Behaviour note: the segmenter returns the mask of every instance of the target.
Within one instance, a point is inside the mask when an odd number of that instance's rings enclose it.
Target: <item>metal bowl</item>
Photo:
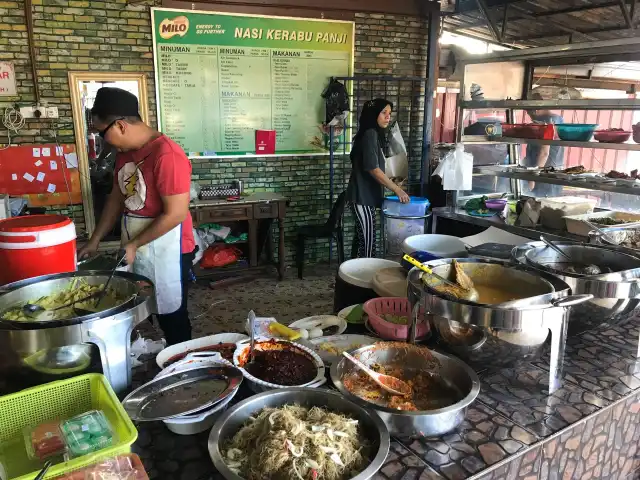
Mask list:
[[[476,398],[479,392],[480,384],[477,375],[468,365],[453,357],[433,351],[433,356],[440,362],[440,375],[447,384],[456,388],[463,396],[461,400],[447,407],[428,411],[402,411],[377,405],[355,395],[345,388],[342,379],[356,369],[353,363],[344,358],[339,362],[332,365],[330,373],[332,381],[338,390],[349,399],[377,413],[384,422],[392,435],[403,437],[422,436],[437,436],[450,431],[455,428],[463,421],[468,407]],[[408,368],[423,369],[425,362],[424,356],[402,347],[395,343],[390,345],[380,344],[363,347],[351,353],[369,366],[374,363]]]
[[[457,260],[471,270],[466,264],[493,265],[493,270],[504,273],[493,277],[496,282],[515,281],[521,277],[528,280],[528,286],[536,277],[553,287],[550,293],[542,294],[538,288],[528,290],[534,297],[524,295],[521,299],[496,305],[487,305],[451,298],[424,284],[421,279],[421,272],[416,268],[408,274],[408,297],[412,306],[412,320],[421,321],[419,317],[421,309],[431,315],[429,319],[439,344],[472,365],[482,368],[511,366],[522,361],[529,361],[540,352],[551,331],[552,357],[550,377],[557,381],[566,338],[565,327],[570,306],[593,299],[592,295],[569,296],[570,291],[566,283],[554,276],[527,266],[515,265],[502,261],[470,258]],[[447,335],[464,327],[483,332],[482,338],[479,333],[471,334],[466,342],[450,342]],[[426,263],[438,274],[450,267],[451,258]]]
[[[614,272],[593,276],[587,276],[557,271],[552,265],[568,261],[541,242],[533,242],[514,248],[512,255],[515,261],[521,264],[527,263],[539,271],[551,274],[567,284],[574,295],[589,294],[594,295],[594,299],[572,308],[569,319],[568,332],[570,336],[596,327],[603,323],[618,324],[633,316],[640,305],[640,258],[621,248],[592,245],[583,245],[566,242],[553,242],[556,246],[578,262],[606,265],[614,270]]]
[[[232,438],[250,417],[266,407],[279,407],[289,404],[296,404],[308,407],[318,406],[338,413],[347,414],[358,420],[363,435],[372,443],[372,455],[371,462],[367,468],[350,480],[366,480],[372,478],[382,466],[388,454],[390,445],[390,438],[388,430],[379,417],[356,404],[346,399],[338,393],[325,389],[301,388],[289,388],[285,389],[268,391],[251,397],[241,402],[226,412],[214,425],[209,436],[208,445],[209,453],[216,469],[226,480],[244,480],[228,468],[223,458],[220,447]]]
[[[0,317],[3,312],[42,297],[60,292],[71,287],[73,281],[83,281],[90,285],[98,285],[105,284],[112,272],[108,271],[78,271],[31,278],[6,285],[0,288]],[[12,321],[0,318],[0,328],[17,330],[47,328],[73,325],[96,319],[115,315],[136,305],[136,298],[148,288],[152,288],[152,284],[145,277],[125,272],[116,272],[109,286],[124,300],[118,305],[92,314],[57,320],[33,321]]]
[[[255,393],[259,393],[274,389],[289,388],[289,386],[272,383],[265,381],[250,374],[244,367],[247,362],[250,344],[238,343],[233,358],[233,363],[242,373],[247,382],[250,389]],[[284,348],[285,345],[289,345],[293,351],[305,356],[312,361],[316,369],[315,377],[309,381],[298,387],[318,387],[326,383],[325,366],[321,358],[312,350],[298,343],[277,339],[273,349],[278,350]],[[255,345],[256,351],[262,349],[263,344],[272,348],[270,341],[275,339],[271,339],[264,337],[257,337]]]

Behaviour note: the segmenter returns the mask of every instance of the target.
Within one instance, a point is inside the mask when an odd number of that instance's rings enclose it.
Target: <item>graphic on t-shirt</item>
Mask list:
[[[122,193],[125,197],[125,206],[130,211],[137,211],[145,208],[147,189],[143,174],[140,168],[142,162],[138,164],[130,162],[123,165],[118,174],[118,183]]]

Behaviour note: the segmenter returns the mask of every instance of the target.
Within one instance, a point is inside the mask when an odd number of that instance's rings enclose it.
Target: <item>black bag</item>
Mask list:
[[[338,122],[338,125],[342,125],[345,116],[344,113],[350,110],[349,101],[349,95],[344,84],[332,78],[327,88],[323,91],[322,96],[325,100],[326,106],[326,125],[336,118]]]

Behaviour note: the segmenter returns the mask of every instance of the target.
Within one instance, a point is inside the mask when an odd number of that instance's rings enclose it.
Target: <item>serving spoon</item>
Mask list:
[[[366,374],[379,386],[384,390],[394,395],[405,396],[411,395],[412,391],[412,387],[407,383],[395,377],[388,375],[378,373],[369,368],[363,363],[345,351],[341,353]]]
[[[436,273],[430,268],[409,255],[405,254],[402,258],[422,271],[432,276],[455,290],[465,294],[458,297],[475,303],[479,298],[479,294],[475,288],[473,288],[473,283],[463,271],[460,267],[459,271],[463,275],[464,285],[455,283],[447,279]]]

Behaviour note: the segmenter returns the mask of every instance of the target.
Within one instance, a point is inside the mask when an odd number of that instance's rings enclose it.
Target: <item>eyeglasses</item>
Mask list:
[[[109,129],[113,127],[117,122],[125,119],[127,117],[119,117],[112,121],[106,128],[101,131],[99,131],[99,136],[102,138],[104,138],[107,133],[108,133]]]

